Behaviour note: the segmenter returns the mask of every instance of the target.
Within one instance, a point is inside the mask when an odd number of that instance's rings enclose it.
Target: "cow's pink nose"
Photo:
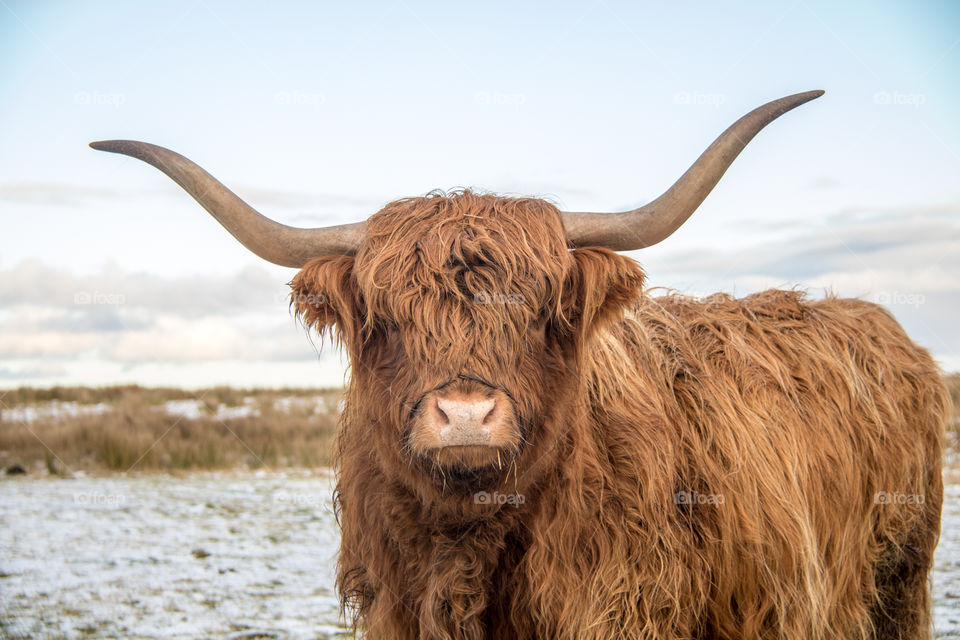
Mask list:
[[[456,400],[448,398],[435,398],[431,408],[430,418],[442,446],[457,446],[486,445],[490,443],[494,430],[497,426],[497,401],[494,397],[477,400]]]

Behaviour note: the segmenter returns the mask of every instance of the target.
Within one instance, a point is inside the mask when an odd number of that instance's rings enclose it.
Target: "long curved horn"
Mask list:
[[[163,147],[143,142],[124,140],[90,142],[94,149],[127,155],[151,164],[172,179],[185,190],[239,241],[248,249],[265,260],[286,267],[300,268],[313,258],[324,255],[356,253],[365,226],[363,222],[320,228],[305,229],[286,226],[263,216],[199,166],[183,156]]]
[[[657,199],[638,209],[617,213],[563,213],[570,244],[574,246],[600,246],[620,251],[639,249],[651,246],[667,238],[687,220],[707,196],[742,150],[759,131],[782,114],[822,95],[825,91],[815,90],[789,96],[767,103],[742,117],[719,136],[673,186]]]

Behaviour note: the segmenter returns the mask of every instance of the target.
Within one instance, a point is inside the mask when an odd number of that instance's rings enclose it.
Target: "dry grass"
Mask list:
[[[115,404],[133,399],[140,399],[149,404],[158,405],[169,400],[182,400],[203,399],[213,405],[220,404],[235,406],[241,404],[244,398],[262,395],[296,396],[303,397],[329,393],[329,390],[285,388],[280,390],[248,389],[220,386],[194,391],[163,387],[147,388],[134,385],[121,385],[100,387],[56,387],[44,388],[24,387],[0,391],[0,408],[7,408],[53,401],[66,402],[75,402],[86,405],[102,403]]]
[[[953,405],[951,417],[948,429],[948,445],[955,450],[960,450],[960,373],[952,373],[944,377]]]
[[[312,389],[246,390],[221,387],[193,392],[181,390],[127,386],[98,388],[15,389],[0,395],[0,465],[7,467],[17,463],[31,471],[46,469],[52,473],[120,471],[164,471],[238,468],[318,467],[328,465],[341,391]],[[16,410],[26,407],[49,407],[51,402],[73,402],[85,406],[102,404],[101,412],[86,414],[65,410],[27,420],[18,419]],[[165,412],[164,405],[168,400],[202,400],[204,408],[198,417],[184,417]],[[217,417],[217,408],[243,406],[245,398],[260,414],[229,418]],[[273,405],[279,398],[320,398],[322,406],[319,410],[307,402],[284,410]]]

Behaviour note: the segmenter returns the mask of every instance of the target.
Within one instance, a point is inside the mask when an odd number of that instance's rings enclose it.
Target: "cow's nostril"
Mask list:
[[[449,418],[442,408],[441,408],[439,400],[434,400],[434,407],[437,414],[439,424],[444,425],[449,424]]]
[[[497,407],[496,400],[493,405],[483,418],[481,422],[483,424],[487,424],[490,422],[496,411]]]

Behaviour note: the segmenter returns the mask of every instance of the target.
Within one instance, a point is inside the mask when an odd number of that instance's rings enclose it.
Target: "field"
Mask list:
[[[339,535],[330,502],[332,476],[326,468],[339,398],[339,391],[297,390],[251,391],[217,389],[195,392],[124,387],[107,389],[22,390],[6,394],[0,419],[0,458],[9,473],[0,479],[0,638],[335,638],[351,636],[342,625],[332,580]],[[933,581],[937,638],[960,637],[960,477],[955,446],[960,440],[956,428],[951,432],[943,529]],[[960,402],[960,377],[951,377],[952,391]]]
[[[63,475],[84,472],[176,471],[251,468],[312,468],[328,466],[341,393],[338,389],[245,390],[221,387],[194,391],[123,386],[99,388],[16,389],[0,393],[0,467],[21,466],[26,470]]]
[[[332,588],[338,534],[330,506],[331,480],[326,472],[271,473],[260,471],[243,473],[200,473],[178,476],[156,475],[67,478],[18,478],[0,482],[0,638],[339,638],[338,604]]]

